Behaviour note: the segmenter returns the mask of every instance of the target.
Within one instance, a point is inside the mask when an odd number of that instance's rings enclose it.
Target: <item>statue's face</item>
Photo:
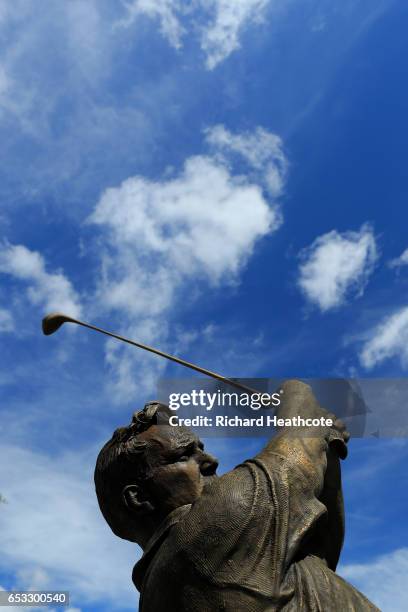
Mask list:
[[[150,469],[150,474],[143,487],[146,495],[156,508],[165,514],[180,506],[192,503],[200,496],[206,483],[215,476],[218,462],[214,457],[204,451],[204,446],[197,436],[190,430],[184,427],[176,427],[165,425],[153,425],[146,431],[139,435],[139,438],[150,442],[145,458]]]

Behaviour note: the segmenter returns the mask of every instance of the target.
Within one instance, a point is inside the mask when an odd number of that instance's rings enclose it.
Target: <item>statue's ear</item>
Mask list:
[[[141,491],[139,485],[131,484],[124,487],[122,491],[122,497],[125,504],[132,512],[139,515],[146,514],[152,512],[154,508],[150,502],[146,500],[141,501]]]

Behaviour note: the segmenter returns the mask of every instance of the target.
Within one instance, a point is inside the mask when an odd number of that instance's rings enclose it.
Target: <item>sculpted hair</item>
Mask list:
[[[168,420],[169,408],[157,402],[149,402],[142,411],[134,414],[132,422],[129,426],[118,428],[114,433],[112,437],[103,447],[99,453],[95,466],[94,479],[97,498],[101,512],[115,535],[128,540],[135,541],[133,531],[130,527],[130,515],[122,498],[122,492],[124,487],[129,484],[138,484],[143,482],[149,474],[149,469],[144,457],[149,443],[139,439],[139,434],[148,429],[151,425]]]

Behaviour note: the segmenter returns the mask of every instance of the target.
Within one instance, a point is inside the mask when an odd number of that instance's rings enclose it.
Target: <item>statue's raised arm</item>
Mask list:
[[[330,569],[336,569],[344,538],[344,508],[341,481],[340,459],[346,459],[349,435],[342,421],[319,405],[312,391],[311,387],[297,380],[290,380],[282,385],[281,403],[277,411],[277,418],[292,424],[280,428],[278,432],[268,443],[258,456],[266,465],[274,466],[276,462],[276,455],[286,458],[287,469],[293,469],[292,481],[306,489],[303,493],[312,495],[322,503],[325,509],[324,514],[318,525],[301,546],[306,551],[312,551],[327,562]],[[292,425],[296,420],[305,422],[309,419],[321,422],[318,426]],[[302,491],[296,495],[292,493],[292,503],[302,502]]]

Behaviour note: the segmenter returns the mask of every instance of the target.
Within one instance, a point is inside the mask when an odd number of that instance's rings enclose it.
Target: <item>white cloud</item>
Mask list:
[[[213,10],[213,17],[209,24],[202,29],[201,46],[206,55],[206,65],[208,69],[213,69],[221,62],[227,58],[231,53],[240,47],[239,36],[242,30],[249,25],[258,23],[263,20],[266,10],[269,4],[269,0],[212,0],[210,4]],[[202,0],[202,5],[207,6],[209,3],[204,0]]]
[[[234,277],[250,257],[256,241],[277,227],[277,215],[266,201],[259,186],[248,183],[244,176],[232,176],[226,168],[209,157],[197,156],[188,159],[180,176],[169,181],[153,182],[140,177],[128,178],[119,188],[107,189],[89,220],[94,223],[109,227],[111,240],[127,258],[132,255],[131,265],[134,265],[134,254],[141,263],[143,255],[150,255],[150,266],[156,259],[155,282],[151,282],[143,273],[142,265],[132,274],[133,285],[126,280],[128,290],[124,295],[122,282],[109,287],[109,293],[104,296],[104,303],[132,309],[140,303],[139,290],[149,284],[152,291],[158,291],[161,300],[152,300],[153,296],[147,296],[152,308],[156,311],[166,307],[175,286],[181,278],[195,275],[204,276],[213,284],[226,277]]]
[[[49,311],[62,311],[75,317],[80,316],[81,309],[78,297],[70,282],[62,272],[50,273],[46,271],[46,265],[44,259],[40,253],[30,250],[22,245],[12,245],[4,242],[0,247],[0,273],[7,274],[27,284],[27,297],[32,304],[40,306]]]
[[[101,272],[96,301],[104,310],[119,312],[130,330],[142,341],[164,343],[166,338],[166,317],[171,310],[182,303],[181,296],[189,283],[189,295],[198,289],[202,292],[205,286],[216,287],[223,283],[234,283],[251,256],[258,241],[278,228],[282,220],[276,200],[265,196],[263,189],[264,178],[275,164],[277,173],[282,173],[280,193],[283,187],[283,174],[280,167],[286,164],[278,137],[259,129],[253,134],[234,136],[219,125],[214,133],[210,130],[207,135],[214,150],[214,154],[194,156],[187,159],[181,172],[175,177],[154,181],[138,176],[127,179],[119,187],[105,190],[88,222],[100,226],[105,237],[105,249],[102,253]],[[128,352],[126,361],[121,360],[122,349],[116,348],[108,351],[108,359],[119,380],[127,380],[130,389],[134,368],[135,352]],[[228,154],[237,149],[251,164],[247,175],[233,173],[228,163]],[[259,134],[269,146],[267,154],[250,157],[245,146]],[[125,388],[124,384],[116,386],[118,391]],[[255,165],[257,171],[254,176],[252,170]],[[279,166],[274,158],[279,157]]]
[[[384,612],[405,612],[408,608],[408,599],[406,585],[408,570],[408,548],[403,548],[381,556],[370,562],[363,564],[352,564],[340,567],[338,571],[345,579],[350,581]]]
[[[136,397],[144,396],[152,392],[156,387],[157,380],[163,372],[166,364],[165,360],[144,351],[137,351],[132,347],[120,344],[112,340],[107,342],[105,351],[106,361],[110,371],[110,378],[108,385],[116,402],[134,402]],[[154,345],[160,348],[164,348],[167,337],[167,328],[164,320],[160,320],[153,317],[146,316],[140,318],[138,322],[128,326],[121,331],[126,337],[135,339],[146,344]]]
[[[283,143],[281,138],[277,135],[269,132],[261,127],[257,127],[253,132],[246,132],[239,134],[233,134],[227,130],[223,125],[218,125],[206,130],[206,139],[209,144],[213,146],[219,151],[224,152],[228,155],[234,153],[242,156],[251,167],[259,171],[270,194],[274,197],[281,195],[284,185],[288,168],[288,162],[283,150]]]
[[[0,308],[0,332],[12,332],[14,329],[14,321],[11,312],[3,308]]]
[[[133,0],[135,1],[126,3],[127,14],[126,18],[117,23],[120,26],[130,26],[140,14],[150,18],[159,20],[160,26],[160,30],[163,35],[175,49],[182,46],[181,40],[184,33],[184,30],[177,15],[184,12],[183,3],[176,0]]]
[[[135,0],[126,3],[127,14],[126,18],[121,20],[117,25],[130,26],[140,15],[159,20],[161,33],[176,50],[182,47],[183,37],[189,32],[194,33],[199,31],[201,48],[204,52],[206,67],[211,70],[228,57],[231,53],[240,48],[239,37],[243,30],[250,25],[259,24],[264,18],[271,0],[195,0],[187,7],[181,0]],[[183,24],[184,19],[188,22],[189,28]]]
[[[376,327],[370,333],[370,338],[366,341],[360,354],[360,359],[361,363],[365,368],[369,369],[389,358],[399,356],[404,366],[408,366],[408,307],[405,307],[387,317]]]
[[[389,266],[392,268],[397,268],[408,265],[408,248],[403,251],[403,252],[399,257],[394,259],[389,262]]]
[[[213,285],[234,280],[250,257],[257,241],[277,228],[281,221],[276,202],[267,202],[260,185],[241,175],[233,175],[227,165],[212,156],[196,156],[187,159],[179,176],[166,180],[154,182],[141,177],[130,177],[118,187],[106,190],[88,221],[105,229],[110,250],[105,252],[100,287],[100,296],[105,308],[125,310],[130,315],[140,316],[148,310],[154,317],[172,305],[175,291],[185,279],[202,279]]]
[[[13,588],[35,589],[50,588],[70,591],[71,605],[93,602],[109,603],[112,610],[134,610],[136,606],[136,592],[131,580],[131,572],[139,550],[132,544],[114,537],[101,516],[93,490],[92,474],[97,449],[93,447],[92,452],[68,454],[57,457],[48,457],[16,446],[0,445],[0,457],[8,459],[0,462],[0,478],[3,491],[9,502],[0,507],[1,518],[0,535],[2,545],[0,567],[8,573],[11,567],[15,573]]]
[[[3,98],[5,97],[10,87],[10,82],[8,77],[4,66],[0,65],[0,106],[1,106]]]
[[[368,225],[363,225],[360,231],[340,233],[334,230],[317,238],[312,244],[300,253],[302,262],[299,267],[299,274],[298,285],[309,301],[318,306],[322,312],[342,305],[349,295],[361,296],[363,292],[369,277],[373,271],[378,255],[375,239],[372,228]]]

